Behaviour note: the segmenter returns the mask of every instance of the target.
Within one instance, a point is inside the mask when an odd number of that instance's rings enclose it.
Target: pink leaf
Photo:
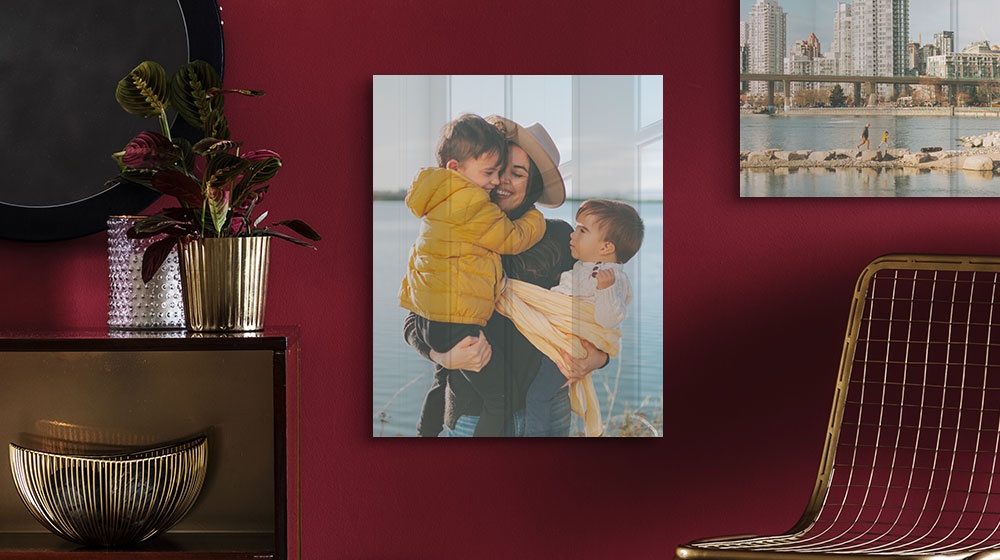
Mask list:
[[[153,188],[162,193],[176,198],[191,207],[201,207],[203,203],[203,197],[200,184],[182,172],[169,169],[157,172],[153,177],[151,183]]]
[[[156,169],[175,163],[181,156],[181,152],[169,139],[162,135],[151,131],[144,131],[135,136],[125,148],[121,158],[122,163],[126,166],[133,169]]]

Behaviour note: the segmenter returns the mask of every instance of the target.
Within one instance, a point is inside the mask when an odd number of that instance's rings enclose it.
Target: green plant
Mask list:
[[[829,102],[832,107],[842,107],[846,105],[847,98],[840,84],[836,84],[832,89],[829,96]]]
[[[308,241],[320,241],[320,235],[302,220],[286,220],[262,226],[267,214],[257,207],[269,188],[268,183],[281,168],[281,159],[274,151],[262,149],[241,153],[241,142],[232,140],[224,109],[225,95],[260,96],[260,90],[223,89],[216,68],[203,61],[193,61],[183,65],[169,80],[162,66],[152,61],[144,61],[118,82],[115,98],[125,111],[138,116],[158,119],[161,132],[144,131],[135,136],[122,151],[113,154],[122,179],[142,184],[176,199],[180,206],[165,209],[138,222],[127,234],[135,239],[164,235],[147,248],[143,256],[142,274],[145,282],[152,278],[174,247],[183,240],[205,237],[272,236],[314,248]],[[182,118],[202,133],[202,138],[192,145],[186,138],[171,138],[167,109],[173,109]],[[286,228],[302,238],[271,229],[277,226]]]

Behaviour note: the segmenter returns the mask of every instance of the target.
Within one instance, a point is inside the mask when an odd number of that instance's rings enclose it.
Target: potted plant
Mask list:
[[[174,198],[178,204],[138,221],[127,233],[131,238],[163,237],[147,246],[142,257],[142,280],[150,280],[175,246],[179,251],[186,321],[189,329],[200,331],[258,330],[262,328],[271,237],[275,237],[314,248],[309,241],[318,241],[321,237],[302,220],[289,220],[263,225],[268,213],[259,207],[281,165],[279,155],[267,149],[243,151],[240,142],[232,140],[224,109],[225,95],[259,96],[263,91],[223,89],[216,69],[202,60],[186,63],[169,79],[161,64],[145,60],[118,83],[116,97],[120,106],[131,114],[158,119],[161,132],[144,131],[135,136],[122,151],[113,154],[122,178],[139,183]],[[204,135],[194,145],[182,138],[172,138],[167,113],[169,107]]]

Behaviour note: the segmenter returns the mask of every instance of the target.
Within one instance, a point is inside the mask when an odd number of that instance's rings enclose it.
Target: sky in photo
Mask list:
[[[1000,43],[1000,18],[996,18],[998,0],[910,0],[909,4],[910,42],[933,43],[934,34],[943,30],[956,31],[955,48],[960,50],[975,41],[988,40],[991,44]],[[833,16],[839,0],[777,0],[787,15],[787,51],[796,41],[808,39],[810,33],[815,33],[825,54],[831,46],[833,33]],[[749,21],[750,9],[758,0],[740,0],[740,21]]]
[[[464,113],[505,115],[524,126],[541,122],[557,147],[568,196],[579,198],[605,197],[663,200],[663,75],[638,76],[504,75],[400,76],[384,75],[373,78],[373,192],[398,192],[406,188],[419,168],[434,164],[434,153],[442,125]],[[436,113],[428,108],[439,107]]]

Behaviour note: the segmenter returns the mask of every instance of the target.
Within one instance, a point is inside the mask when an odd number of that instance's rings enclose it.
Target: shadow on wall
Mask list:
[[[108,293],[107,242],[105,231],[74,240],[40,243],[0,240],[0,284],[0,289],[4,294],[0,316],[0,329],[34,329],[103,328],[107,323]]]
[[[713,536],[784,531],[796,522],[808,502],[819,465],[857,273],[838,273],[835,262],[827,270],[815,269],[800,273],[774,269],[769,277],[743,283],[735,274],[728,289],[686,298],[666,304],[665,434],[678,461],[672,473],[675,488],[685,489],[668,509],[672,536],[681,542]],[[672,305],[683,311],[670,313]],[[679,316],[690,318],[686,321],[675,321]]]

